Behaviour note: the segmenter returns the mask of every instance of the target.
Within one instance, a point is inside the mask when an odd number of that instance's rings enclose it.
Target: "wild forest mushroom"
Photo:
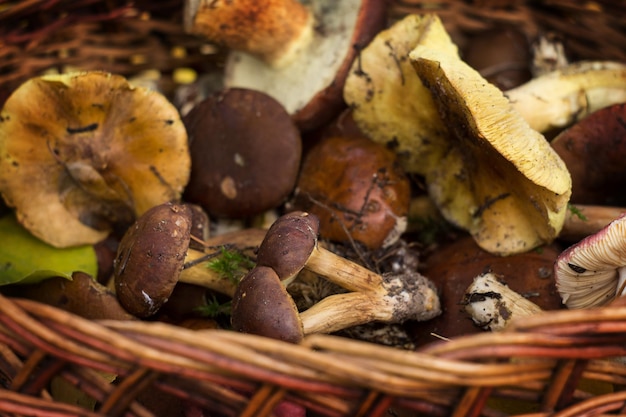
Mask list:
[[[411,190],[409,179],[397,162],[396,153],[362,136],[346,136],[341,135],[324,138],[316,142],[304,157],[293,201],[293,208],[315,214],[320,220],[320,237],[326,240],[345,243],[357,241],[372,251],[393,244],[406,229]]]
[[[193,108],[183,119],[190,137],[191,169],[190,179],[184,193],[185,200],[202,206],[211,216],[229,218],[241,218],[250,217],[277,206],[284,202],[295,186],[301,161],[302,145],[299,131],[280,103],[264,93],[252,90],[235,88],[225,90],[211,95]]]
[[[626,102],[626,64],[617,62],[604,61],[584,61],[569,64],[565,67],[539,76],[513,89],[508,90],[504,93],[515,109],[529,124],[532,129],[542,132],[563,128],[601,108],[618,103]]]
[[[427,45],[420,45],[408,54],[419,77],[430,91],[441,116],[449,128],[449,135],[446,140],[448,150],[425,175],[429,194],[447,220],[469,232],[481,247],[493,253],[504,255],[524,252],[554,240],[562,228],[571,191],[571,179],[565,165],[543,136],[531,128],[515,110],[499,89],[486,81],[454,53]]]
[[[466,313],[470,316],[476,325],[486,330],[497,331],[503,330],[514,320],[538,314],[543,311],[539,306],[512,289],[493,273],[485,273],[476,277],[466,291],[463,302]]]
[[[293,343],[297,343],[301,341],[304,335],[303,326],[296,306],[291,296],[274,269],[262,266],[257,266],[251,270],[243,277],[238,286],[233,298],[231,321],[233,328],[241,332],[260,335]]]
[[[257,266],[273,268],[283,282],[286,277],[280,277],[283,268],[290,274],[305,268],[350,291],[346,293],[330,295],[300,314],[304,334],[323,332],[330,333],[346,328],[374,321],[393,323],[399,323],[411,320],[428,320],[440,314],[439,298],[433,285],[428,279],[417,273],[400,275],[396,274],[380,275],[319,246],[318,241],[319,220],[314,215],[304,212],[294,211],[280,217],[270,228],[259,248],[257,259]],[[233,319],[238,318],[238,311],[233,309]]]
[[[440,117],[429,90],[425,87],[415,72],[407,55],[419,44],[425,43],[453,54],[459,53],[437,15],[417,15],[411,14],[396,22],[389,28],[378,33],[371,43],[360,52],[359,59],[354,62],[347,77],[343,92],[346,103],[352,108],[354,121],[368,138],[393,150],[399,155],[402,166],[408,172],[423,175],[431,170],[444,155],[447,148],[447,130]]]
[[[560,254],[555,263],[554,270],[557,288],[565,305],[569,308],[574,309],[587,308],[607,304],[615,298],[623,295],[626,281],[626,221],[626,215],[622,215],[595,234],[589,236],[574,244]]]
[[[468,289],[476,277],[488,273],[504,277],[509,288],[527,298],[545,310],[557,310],[563,307],[561,300],[556,288],[553,272],[554,263],[564,246],[557,241],[534,250],[505,257],[490,253],[479,247],[473,238],[468,234],[461,234],[452,240],[440,240],[434,248],[421,252],[419,268],[420,273],[430,278],[437,288],[440,296],[442,311],[441,315],[423,323],[412,323],[408,326],[410,333],[414,335],[415,343],[419,346],[433,342],[436,336],[449,338],[482,332],[468,316],[464,307],[464,297]]]
[[[304,130],[310,130],[329,122],[343,108],[342,91],[347,71],[361,48],[386,24],[385,2],[377,0],[311,0],[300,3],[294,0],[228,1],[203,1],[193,0],[187,2],[186,21],[187,30],[224,44],[231,50],[225,68],[225,86],[248,88],[264,92],[278,100],[294,118],[299,127]],[[218,15],[226,16],[227,24],[221,19]],[[246,12],[237,12],[242,7]]]
[[[20,86],[6,101],[0,117],[0,191],[7,205],[15,208],[18,219],[33,235],[54,246],[64,247],[95,243],[102,240],[118,225],[127,227],[140,215],[155,205],[180,198],[189,177],[190,161],[185,128],[176,109],[159,93],[130,85],[123,77],[102,72],[82,72],[32,78]]]
[[[619,206],[626,206],[626,197],[623,192],[623,187],[626,182],[626,167],[623,161],[626,156],[626,141],[623,140],[626,135],[626,103],[620,103],[596,111],[560,133],[551,141],[551,145],[556,152],[564,161],[572,177],[572,189],[571,202],[577,204]]]
[[[126,232],[120,243],[114,266],[115,288],[120,303],[131,313],[138,317],[147,317],[155,314],[167,300],[178,282],[183,282],[203,286],[224,294],[232,296],[237,285],[214,271],[201,265],[185,267],[186,263],[195,261],[204,257],[206,253],[189,248],[191,231],[191,210],[184,204],[165,203],[152,208],[142,215]],[[222,235],[208,240],[205,244],[218,246],[230,243],[242,246],[256,246],[261,242],[265,232],[261,230],[249,229],[235,235]]]

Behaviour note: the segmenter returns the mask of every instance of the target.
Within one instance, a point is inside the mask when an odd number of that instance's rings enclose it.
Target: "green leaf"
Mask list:
[[[60,249],[47,244],[35,237],[19,224],[13,215],[0,217],[0,285],[4,285],[16,283],[35,283],[52,277],[59,276],[71,279],[71,274],[76,271],[82,271],[95,277],[97,273],[97,260],[94,248],[90,245]]]

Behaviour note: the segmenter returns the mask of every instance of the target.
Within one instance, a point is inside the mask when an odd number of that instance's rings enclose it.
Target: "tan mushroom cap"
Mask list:
[[[188,180],[190,163],[186,131],[174,106],[158,93],[130,85],[123,77],[102,72],[82,72],[33,78],[17,89],[6,102],[0,118],[0,190],[8,205],[15,207],[19,221],[36,236],[54,246],[62,247],[99,242],[106,236],[116,222],[128,222],[157,204],[178,199]]]
[[[426,175],[429,193],[445,217],[451,222],[469,231],[480,246],[489,252],[504,255],[523,252],[554,240],[562,228],[571,191],[571,178],[564,163],[541,134],[531,129],[527,122],[515,111],[499,89],[486,81],[455,54],[442,50],[419,46],[409,54],[417,74],[430,91],[442,117],[451,132],[447,140],[449,150]]]
[[[569,308],[576,309],[604,305],[623,293],[622,288],[626,266],[626,215],[622,215],[595,234],[588,236],[561,253],[555,263],[554,269],[556,285],[564,304]]]

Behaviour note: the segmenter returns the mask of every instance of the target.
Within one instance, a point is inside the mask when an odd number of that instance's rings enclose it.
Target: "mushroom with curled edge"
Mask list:
[[[189,177],[190,162],[186,130],[175,107],[162,94],[129,84],[124,77],[103,72],[78,72],[59,75],[51,75],[32,78],[16,89],[5,103],[0,119],[0,191],[8,206],[14,207],[19,221],[35,236],[57,248],[96,243],[106,238],[112,230],[129,226],[137,217],[155,205],[180,198]]]
[[[621,215],[598,232],[585,238],[566,249],[558,257],[554,266],[556,285],[564,304],[570,309],[578,309],[604,305],[623,295],[626,282],[626,215]]]
[[[179,281],[206,287],[215,291],[232,296],[235,290],[236,285],[218,273],[202,265],[184,266],[205,257],[206,253],[189,248],[191,231],[192,217],[191,210],[184,204],[165,203],[152,208],[138,218],[134,225],[130,227],[121,240],[114,264],[115,291],[121,304],[131,313],[138,317],[148,317],[156,313],[166,301]],[[208,246],[219,246],[231,244],[242,248],[259,246],[266,232],[259,229],[244,229],[244,230],[214,237],[205,242]]]
[[[400,323],[410,320],[428,320],[440,314],[440,303],[434,284],[417,272],[402,274],[386,274],[380,275],[319,246],[318,241],[319,220],[313,215],[305,212],[295,211],[286,214],[277,219],[267,232],[266,237],[261,244],[257,256],[257,267],[271,267],[283,282],[305,268],[324,277],[350,292],[330,295],[300,314],[304,334],[317,333],[331,333],[350,327],[375,321],[390,323]],[[235,324],[241,312],[234,308],[232,314]],[[242,298],[239,289],[233,299]]]
[[[309,0],[301,2],[293,0],[257,0],[213,1],[187,0],[185,7],[185,26],[187,31],[224,45],[231,50],[226,62],[224,83],[225,87],[242,87],[264,92],[280,101],[302,130],[311,130],[329,122],[345,105],[342,98],[343,85],[349,68],[359,52],[386,23],[386,2],[378,0]]]
[[[225,218],[248,218],[278,206],[284,202],[295,186],[301,161],[302,145],[299,131],[281,104],[266,94],[255,90],[233,88],[214,93],[194,107],[183,119],[190,137],[191,169],[190,180],[184,192],[185,201],[201,205],[211,216]]]
[[[417,76],[407,55],[419,44],[427,44],[453,54],[458,54],[458,49],[450,38],[438,16],[410,14],[395,23],[390,27],[378,33],[371,43],[360,52],[358,60],[354,62],[346,79],[343,93],[346,103],[352,108],[354,121],[363,133],[372,140],[393,150],[398,154],[403,167],[407,172],[424,175],[436,165],[446,152],[447,130],[439,115],[430,93]]]
[[[447,143],[448,150],[425,175],[429,194],[447,220],[470,233],[479,245],[486,250],[503,256],[527,251],[554,240],[562,229],[571,192],[571,178],[564,163],[542,134],[532,129],[497,87],[487,82],[478,73],[459,58],[457,53],[420,44],[409,55],[418,76],[430,91],[441,116],[449,128]]]

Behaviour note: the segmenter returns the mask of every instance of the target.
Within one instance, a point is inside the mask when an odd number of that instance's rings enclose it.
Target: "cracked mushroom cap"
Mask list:
[[[419,78],[430,91],[440,113],[450,132],[446,139],[447,151],[425,175],[429,194],[448,221],[468,231],[482,248],[492,253],[503,255],[525,252],[555,239],[563,225],[571,192],[571,179],[565,164],[543,136],[531,128],[525,120],[516,112],[500,90],[485,80],[455,54],[442,50],[419,46],[409,54]]]
[[[256,266],[239,283],[233,298],[231,320],[234,329],[241,332],[260,335],[294,343],[301,341],[304,335],[303,326],[295,303],[278,276],[272,268],[263,266]]]
[[[186,132],[177,110],[159,93],[130,85],[123,77],[102,72],[83,72],[33,78],[20,86],[6,101],[0,117],[0,191],[7,204],[15,208],[19,221],[34,235],[53,246],[64,247],[95,243],[105,238],[116,224],[129,225],[140,215],[155,205],[178,199],[188,180],[190,163]]]
[[[120,243],[114,265],[115,290],[121,305],[133,315],[144,318],[155,314],[169,298],[178,282],[189,247],[192,224],[192,211],[187,205],[166,203],[152,208],[138,218],[134,225],[128,229]]]
[[[572,309],[578,309],[604,305],[623,294],[623,286],[626,279],[626,221],[626,215],[622,215],[595,234],[588,236],[564,251],[559,255],[555,263],[554,270],[557,288],[565,305]]]
[[[200,205],[211,215],[218,217],[235,218],[250,217],[280,205],[295,187],[302,154],[302,145],[300,133],[290,117],[279,103],[271,97],[258,91],[234,88],[225,90],[210,96],[195,107],[185,116],[184,121],[190,136],[191,174],[184,196],[187,201]]]
[[[349,69],[362,47],[366,45],[386,23],[385,2],[378,0],[310,0],[304,1],[313,16],[312,22],[314,26],[311,38],[288,62],[278,68],[267,64],[249,53],[234,51],[229,55],[226,66],[224,83],[228,87],[243,87],[265,92],[279,101],[293,117],[299,127],[303,130],[312,130],[328,122],[339,113],[345,105],[342,96],[343,86]]]

